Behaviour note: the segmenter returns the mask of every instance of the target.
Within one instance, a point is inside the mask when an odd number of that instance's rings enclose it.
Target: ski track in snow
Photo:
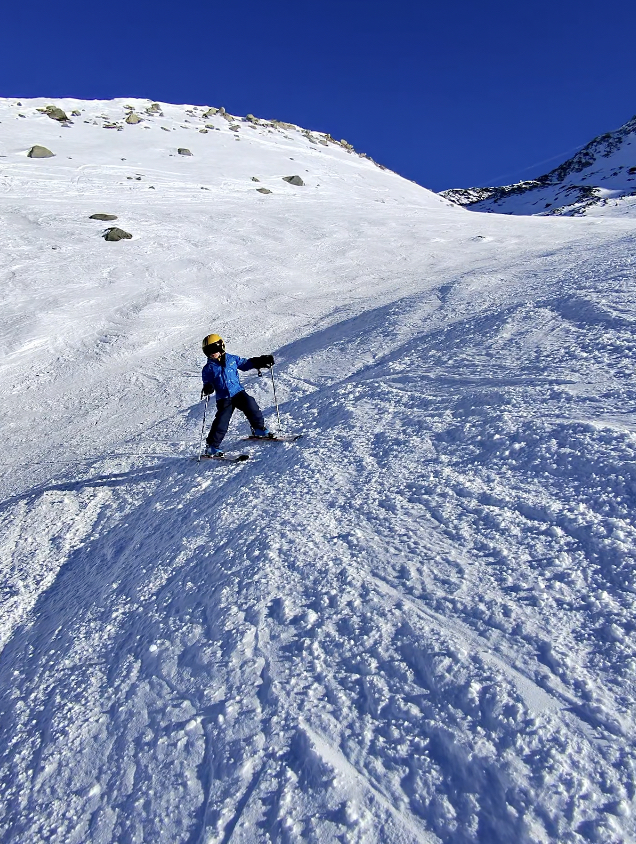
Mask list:
[[[235,142],[217,117],[226,148],[214,215],[193,200],[184,206],[175,245],[162,246],[167,197],[127,206],[143,237],[127,244],[106,244],[72,228],[90,190],[110,207],[123,199],[117,168],[94,159],[38,182],[24,162],[6,167],[1,212],[8,231],[2,275],[9,306],[1,324],[4,429],[12,440],[0,507],[3,659],[0,665],[1,831],[10,842],[176,842],[207,844],[266,842],[489,842],[636,842],[634,821],[636,441],[634,430],[634,234],[623,221],[501,219],[448,208],[425,191],[338,149],[318,154],[292,130]],[[234,467],[192,461],[200,433],[198,338],[218,326],[240,354],[273,350],[284,428],[305,432],[296,444],[247,443],[253,459]],[[289,151],[314,167],[309,177],[332,185],[319,201],[291,193],[292,209],[235,195],[257,164]],[[194,189],[171,159],[151,174],[175,202],[187,202]],[[244,382],[274,424],[270,380],[247,375]],[[245,422],[234,417],[226,446],[244,449]],[[80,239],[44,257],[42,243],[57,245],[63,231]],[[137,126],[109,136],[122,144]]]

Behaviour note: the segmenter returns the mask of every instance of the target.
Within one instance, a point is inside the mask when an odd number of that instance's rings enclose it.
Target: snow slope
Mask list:
[[[443,191],[441,195],[471,210],[492,213],[532,215],[593,215],[633,217],[636,213],[636,116],[617,130],[602,135],[594,139],[571,158],[548,173],[536,179],[501,187],[454,189]]]
[[[314,144],[297,128],[236,121],[240,143],[222,115],[199,119],[191,107],[162,104],[163,117],[146,115],[147,101],[55,102],[82,115],[66,128],[36,110],[50,101],[0,101],[2,214],[1,417],[5,440],[1,509],[2,659],[0,663],[0,830],[12,842],[497,842],[635,842],[634,801],[635,602],[634,225],[621,219],[513,217],[471,214],[313,132]],[[194,462],[201,429],[199,340],[215,330],[237,354],[274,353],[283,427],[306,434],[294,445],[243,443],[247,423],[235,416],[226,443],[230,450],[247,448],[253,459],[236,467]],[[276,424],[270,380],[248,374],[243,381]],[[128,102],[147,120],[106,130],[98,114],[120,124]],[[110,244],[100,237],[105,225],[122,225],[134,238]],[[57,153],[54,159],[28,159],[24,153],[37,142]],[[115,224],[88,220],[95,211],[117,214]],[[295,187],[281,179],[297,173],[306,185]]]

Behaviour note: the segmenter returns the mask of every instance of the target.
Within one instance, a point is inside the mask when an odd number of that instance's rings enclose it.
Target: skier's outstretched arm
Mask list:
[[[260,356],[256,356],[249,359],[242,359],[240,363],[236,366],[242,371],[247,371],[253,369],[271,368],[274,363],[274,357],[271,355],[262,355]]]

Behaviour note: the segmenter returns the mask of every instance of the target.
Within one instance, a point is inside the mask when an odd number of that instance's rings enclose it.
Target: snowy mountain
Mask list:
[[[492,213],[531,215],[575,215],[632,216],[636,215],[636,116],[616,131],[604,134],[594,139],[574,156],[548,173],[536,179],[505,186],[445,190],[441,195],[471,210]]]
[[[636,505],[634,229],[629,219],[475,215],[379,166],[321,132],[205,108],[137,100],[98,101],[0,100],[1,346],[2,504],[0,510],[0,764],[2,840],[21,844],[329,842],[567,843],[636,841],[636,684],[635,595]],[[271,352],[283,429],[305,434],[294,444],[245,442],[247,422],[237,413],[223,447],[251,455],[238,466],[196,461],[203,423],[200,340],[211,331],[223,335],[229,351],[246,356]],[[270,378],[251,372],[242,379],[273,427],[278,425]],[[113,227],[132,237],[106,241]],[[54,156],[28,157],[36,145]]]

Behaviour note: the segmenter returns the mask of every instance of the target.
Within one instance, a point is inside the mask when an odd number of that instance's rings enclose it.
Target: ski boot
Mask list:
[[[257,428],[252,430],[252,437],[259,438],[269,439],[274,437],[275,435],[270,431],[266,428]]]
[[[205,457],[223,457],[225,453],[221,450],[213,447],[208,444],[207,443],[204,452]]]

